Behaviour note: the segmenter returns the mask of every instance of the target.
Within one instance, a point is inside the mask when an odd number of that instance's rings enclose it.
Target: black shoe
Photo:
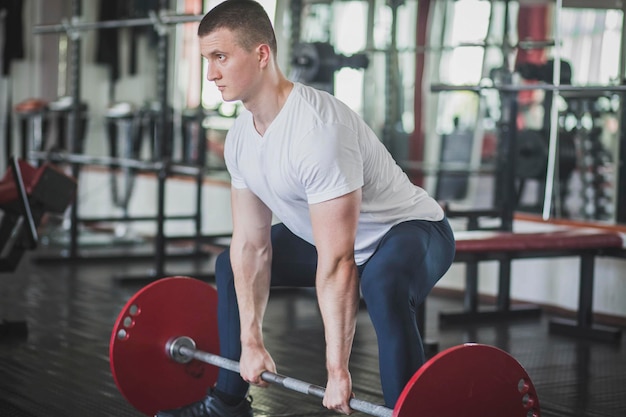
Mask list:
[[[159,411],[155,417],[254,417],[251,406],[252,398],[247,398],[237,405],[233,406],[229,406],[216,396],[214,395],[211,389],[204,400],[196,402],[173,410]]]

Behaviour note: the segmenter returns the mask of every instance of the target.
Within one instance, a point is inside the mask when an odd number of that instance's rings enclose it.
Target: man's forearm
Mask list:
[[[356,327],[356,318],[359,302],[359,289],[357,269],[353,262],[345,261],[335,265],[331,269],[325,270],[323,266],[319,266],[316,284],[320,309],[324,323],[326,343],[326,364],[329,373],[347,371]]]
[[[271,260],[271,246],[254,247],[246,243],[239,243],[234,239],[231,248],[231,257],[235,281],[235,286],[240,314],[241,334],[242,345],[262,343],[262,323],[269,296],[270,280],[269,264]]]

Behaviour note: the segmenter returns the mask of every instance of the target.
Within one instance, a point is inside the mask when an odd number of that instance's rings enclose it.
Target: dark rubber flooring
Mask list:
[[[5,334],[0,344],[0,417],[120,417],[141,415],[128,404],[117,390],[109,368],[108,345],[112,327],[119,312],[129,298],[147,282],[143,281],[120,282],[116,277],[146,274],[151,267],[150,262],[97,260],[86,262],[34,262],[39,253],[26,255],[15,272],[0,274],[0,319],[27,322],[29,336],[25,339]],[[537,388],[543,416],[562,417],[621,417],[626,416],[626,347],[623,340],[619,345],[582,341],[548,334],[546,313],[542,318],[495,324],[468,325],[440,328],[437,321],[438,311],[459,309],[460,300],[431,296],[427,305],[427,339],[438,341],[440,350],[469,341],[494,345],[510,352],[526,369]],[[265,321],[266,343],[276,362],[280,373],[320,385],[324,385],[323,332],[316,302],[311,292],[279,290],[272,294]],[[366,311],[361,310],[351,365],[355,393],[359,399],[381,403],[375,338]],[[277,387],[253,390],[255,416],[315,416],[336,415],[322,407],[319,400]],[[180,260],[167,264],[168,275],[192,275],[207,272],[211,264]]]

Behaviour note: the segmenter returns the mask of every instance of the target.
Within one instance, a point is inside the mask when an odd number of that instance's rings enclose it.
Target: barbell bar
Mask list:
[[[213,286],[197,279],[177,276],[159,279],[142,288],[129,299],[117,318],[110,339],[109,356],[112,375],[120,392],[132,406],[144,414],[154,416],[158,411],[178,408],[203,399],[208,389],[216,384],[219,367],[239,373],[239,363],[219,356],[219,338],[217,330],[217,292]],[[445,349],[426,362],[408,381],[393,409],[353,398],[349,405],[355,410],[376,416],[393,417],[540,417],[540,410],[536,391],[529,376],[519,362],[503,350],[484,344],[469,343]],[[285,376],[265,372],[262,376],[263,380],[305,394],[323,398],[325,388]]]
[[[67,33],[74,33],[91,30],[108,29],[125,28],[132,27],[169,25],[199,22],[203,17],[203,15],[189,14],[174,14],[167,10],[162,10],[157,13],[153,11],[150,12],[148,17],[133,18],[92,22],[82,22],[79,18],[65,19],[60,24],[42,25],[38,25],[33,28],[33,34],[50,34],[66,32]]]
[[[207,352],[197,350],[195,343],[190,337],[182,336],[169,341],[165,348],[171,358],[180,363],[187,363],[191,360],[194,359],[226,369],[239,374],[239,363],[235,361]],[[278,385],[293,391],[323,399],[325,394],[325,388],[301,380],[275,373],[265,371],[259,376],[266,382]],[[377,405],[367,401],[352,398],[349,403],[351,408],[356,411],[360,411],[378,417],[392,417],[393,410],[381,405]]]
[[[28,157],[42,161],[48,161],[56,163],[64,163],[80,165],[89,165],[113,168],[129,168],[149,172],[157,172],[165,169],[168,173],[181,175],[192,176],[198,175],[204,169],[196,166],[159,161],[148,161],[122,157],[98,156],[74,153],[53,151],[30,151]]]
[[[489,84],[485,83],[480,85],[462,85],[440,84],[432,84],[430,88],[431,92],[462,92],[466,91],[473,92],[481,92],[487,90],[491,90],[505,92],[517,92],[537,90],[570,93],[580,92],[599,93],[611,93],[626,92],[626,85],[564,85],[562,84],[558,85],[546,83],[526,84]]]

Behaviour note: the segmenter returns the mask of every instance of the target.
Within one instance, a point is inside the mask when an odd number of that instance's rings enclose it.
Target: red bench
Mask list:
[[[576,320],[551,320],[549,332],[599,340],[617,342],[621,337],[621,332],[617,329],[594,325],[593,320],[593,293],[595,257],[600,256],[624,256],[624,240],[619,233],[606,230],[586,228],[565,228],[561,230],[546,232],[516,233],[512,232],[484,230],[460,231],[455,233],[457,249],[454,261],[466,263],[467,268],[464,311],[459,313],[440,313],[441,324],[468,321],[483,318],[509,317],[520,314],[526,315],[540,313],[540,309],[532,306],[511,306],[510,298],[511,260],[518,259],[564,257],[580,257],[578,310]],[[483,261],[499,261],[499,277],[496,307],[491,311],[479,311],[478,304],[477,265]]]
[[[0,181],[0,210],[3,214],[0,218],[0,251],[3,255],[0,259],[0,272],[11,271],[15,269],[25,250],[33,249],[37,239],[36,228],[40,223],[45,213],[63,213],[73,200],[77,186],[76,181],[48,163],[36,168],[24,161],[14,159],[11,167]]]

